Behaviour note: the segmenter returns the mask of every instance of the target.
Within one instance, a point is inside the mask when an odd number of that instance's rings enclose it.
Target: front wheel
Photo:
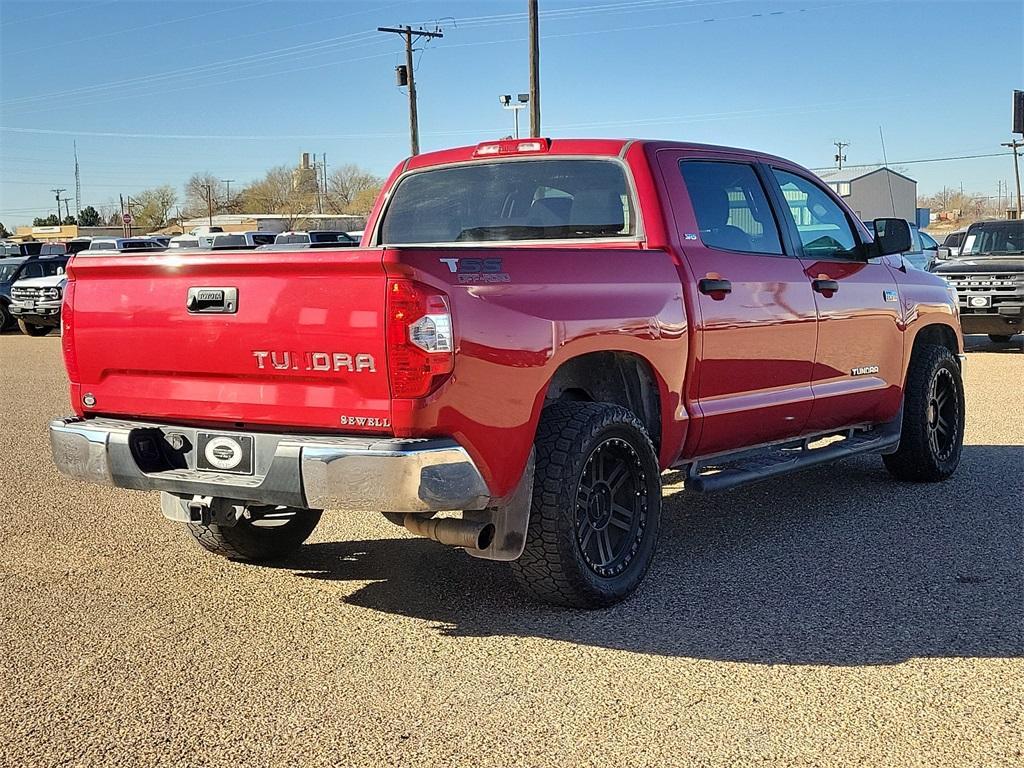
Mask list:
[[[992,334],[988,334],[989,339],[993,342],[998,343],[1008,343],[1012,340],[1012,335]]]
[[[321,518],[322,511],[284,507],[262,509],[251,518],[242,518],[233,526],[221,526],[216,524],[186,523],[187,530],[197,543],[208,551],[233,560],[256,562],[269,561],[282,558],[294,552],[311,534]]]
[[[626,408],[606,403],[558,402],[544,409],[535,442],[536,458],[532,504],[525,551],[511,566],[519,584],[531,594],[547,602],[571,607],[590,608],[606,606],[624,599],[640,585],[653,558],[660,526],[661,490],[659,464],[651,441],[639,419]]]
[[[34,337],[44,336],[50,331],[50,327],[31,324],[22,319],[18,319],[18,327],[23,334]]]
[[[952,475],[960,461],[965,425],[965,408],[964,389],[960,367],[955,356],[944,346],[930,345],[913,350],[905,388],[901,437],[899,447],[895,453],[883,456],[885,466],[897,479],[916,482],[934,482],[944,480]]]

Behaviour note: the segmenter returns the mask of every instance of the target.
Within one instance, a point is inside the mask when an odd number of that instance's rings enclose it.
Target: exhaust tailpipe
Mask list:
[[[473,521],[455,518],[428,518],[415,514],[405,514],[404,519],[404,526],[413,534],[434,540],[446,545],[473,550],[486,550],[492,543],[495,532],[494,523]]]

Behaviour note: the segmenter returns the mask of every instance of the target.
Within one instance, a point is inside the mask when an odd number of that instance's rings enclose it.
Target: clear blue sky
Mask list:
[[[243,183],[277,164],[295,164],[301,151],[327,153],[329,166],[352,161],[383,175],[408,152],[407,101],[394,82],[393,66],[403,61],[401,39],[373,31],[379,25],[438,22],[446,34],[416,57],[423,150],[476,142],[510,133],[512,118],[498,103],[497,94],[528,90],[526,0],[432,0],[175,2],[170,0],[75,2],[0,0],[0,220],[10,228],[53,210],[52,186],[74,190],[72,140],[78,138],[83,203],[98,206],[161,182],[179,187],[196,170]],[[848,163],[881,161],[878,127],[883,125],[889,161],[998,152],[1009,138],[1011,90],[1024,87],[1024,4],[1017,2],[869,2],[857,0],[541,0],[543,134],[551,136],[623,136],[680,139],[753,147],[786,156],[813,168],[831,165],[835,139],[848,141]],[[904,166],[924,194],[962,184],[967,191],[996,195],[997,180],[1013,182],[1010,154],[1004,157]]]

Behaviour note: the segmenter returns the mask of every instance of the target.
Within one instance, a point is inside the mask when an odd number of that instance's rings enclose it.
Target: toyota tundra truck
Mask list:
[[[294,557],[327,509],[338,515],[377,510],[397,525],[480,558],[508,562],[520,585],[543,600],[567,606],[600,607],[622,600],[640,585],[654,554],[662,518],[662,472],[679,469],[689,493],[717,492],[859,454],[878,453],[897,480],[927,482],[946,480],[959,464],[965,419],[958,301],[944,279],[907,266],[899,254],[910,249],[907,223],[897,219],[876,219],[874,238],[835,194],[809,171],[781,158],[742,149],[656,141],[527,139],[498,141],[407,158],[393,170],[371,214],[360,247],[276,252],[274,260],[253,251],[116,254],[81,252],[70,263],[64,301],[62,344],[74,414],[50,423],[53,460],[68,475],[102,485],[161,492],[161,511],[210,552],[244,562]]]

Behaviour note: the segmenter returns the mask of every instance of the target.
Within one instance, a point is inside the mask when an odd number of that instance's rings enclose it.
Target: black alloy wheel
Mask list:
[[[642,462],[634,449],[621,438],[609,438],[593,449],[586,463],[576,491],[576,540],[584,560],[594,573],[605,578],[617,576],[627,568],[639,549],[647,522],[647,481]]]

